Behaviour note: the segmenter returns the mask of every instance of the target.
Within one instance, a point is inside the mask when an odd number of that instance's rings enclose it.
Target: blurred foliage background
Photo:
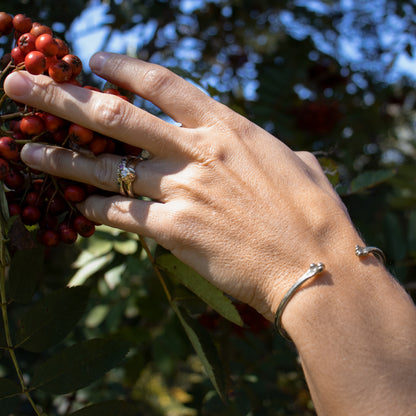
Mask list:
[[[278,0],[135,0],[119,1],[107,0],[58,2],[43,0],[2,0],[1,9],[11,14],[23,13],[50,26],[70,43],[77,56],[86,57],[99,49],[121,52],[167,66],[203,88],[209,94],[273,133],[295,150],[310,150],[318,156],[331,181],[343,198],[356,225],[369,244],[383,248],[387,255],[390,269],[411,295],[415,296],[416,225],[415,100],[416,1],[394,0]],[[187,301],[191,313],[210,333],[218,349],[226,376],[226,400],[222,401],[214,390],[166,298],[139,241],[132,235],[103,227],[94,236],[71,247],[51,249],[46,252],[38,291],[45,292],[62,287],[74,280],[91,289],[87,311],[77,326],[63,342],[66,346],[80,340],[116,333],[132,345],[126,360],[99,381],[72,394],[50,397],[39,393],[36,399],[50,415],[66,415],[88,404],[108,400],[122,400],[132,405],[136,415],[314,415],[314,410],[295,354],[256,313],[243,305],[237,305],[246,325],[240,328],[223,319],[173,282],[174,290]],[[26,351],[19,356],[24,372],[39,358]],[[165,118],[154,105],[137,99],[135,103]],[[1,377],[10,373],[9,364],[2,359],[0,367]],[[101,83],[86,70],[84,83]],[[23,404],[19,414],[33,414]],[[100,414],[112,414],[108,409]]]

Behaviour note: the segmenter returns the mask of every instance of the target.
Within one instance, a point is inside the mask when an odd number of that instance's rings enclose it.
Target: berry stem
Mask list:
[[[0,121],[4,121],[16,118],[23,117],[34,113],[31,111],[18,111],[18,112],[1,115],[0,116]],[[3,95],[1,99],[0,100],[0,107],[2,106],[4,97],[8,98],[7,97],[7,95]]]
[[[3,79],[4,75],[8,72],[11,67],[14,66],[11,60],[7,65],[2,71],[0,74],[0,80]]]
[[[156,264],[150,250],[149,246],[141,235],[138,235],[139,240],[142,246],[145,251],[150,262],[159,280],[166,295],[168,301],[170,305],[172,305],[174,300],[168,288],[165,280],[160,270]]]

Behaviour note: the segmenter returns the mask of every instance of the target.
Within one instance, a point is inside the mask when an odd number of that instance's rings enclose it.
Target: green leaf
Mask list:
[[[395,175],[395,170],[389,169],[380,169],[382,170],[370,171],[366,171],[360,174],[355,178],[351,182],[349,189],[349,193],[355,193],[360,192],[375,186],[391,178]]]
[[[82,285],[94,274],[102,269],[110,263],[114,258],[114,253],[111,252],[103,256],[97,258],[93,258],[86,264],[75,273],[68,284],[68,286],[77,286]]]
[[[334,160],[326,157],[319,157],[319,162],[324,172],[331,184],[334,187],[338,185],[340,176],[339,174],[339,170],[338,166]]]
[[[132,404],[127,402],[114,400],[115,401],[107,401],[91,405],[70,414],[70,416],[98,416],[109,415],[132,416],[137,416],[138,414],[136,406]]]
[[[9,297],[19,303],[29,303],[35,291],[38,282],[43,273],[44,249],[38,246],[34,248],[20,250],[15,253],[12,259],[9,275]]]
[[[0,378],[0,416],[9,416],[14,410],[17,406],[19,402],[19,396],[21,393],[21,389],[16,383],[11,380],[4,378]]]
[[[171,304],[178,317],[189,339],[204,367],[207,374],[220,397],[224,399],[226,395],[225,388],[225,378],[223,370],[223,366],[215,346],[211,338],[208,333],[196,320],[192,319],[184,309],[175,304]]]
[[[156,259],[156,264],[177,279],[186,287],[194,293],[215,310],[225,318],[238,325],[243,326],[242,320],[237,310],[230,299],[221,291],[191,268],[183,263],[171,254],[163,254]]]
[[[115,241],[113,244],[114,250],[124,255],[134,254],[137,250],[138,246],[138,242],[136,240],[130,239],[126,239],[128,240],[123,240]]]
[[[35,352],[41,352],[61,341],[74,327],[83,314],[87,305],[89,289],[85,287],[80,286],[69,288],[63,288],[52,293],[32,306],[18,322],[17,343],[20,347],[28,351]]]
[[[76,344],[58,353],[44,362],[36,366],[31,383],[32,387],[54,394],[65,394],[87,386],[94,381],[101,377],[107,372],[121,363],[128,352],[129,346],[125,341],[111,337],[104,339],[93,339]]]

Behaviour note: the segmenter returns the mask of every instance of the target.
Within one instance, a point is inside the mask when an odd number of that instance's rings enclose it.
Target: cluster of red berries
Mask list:
[[[70,244],[75,242],[78,236],[89,237],[95,232],[95,224],[79,213],[74,204],[84,201],[87,196],[100,191],[91,186],[61,179],[29,168],[20,160],[20,151],[23,144],[29,141],[36,141],[88,152],[95,156],[104,153],[127,154],[137,154],[142,150],[122,143],[109,137],[101,135],[87,128],[67,121],[52,114],[36,110],[16,103],[17,111],[11,113],[4,97],[0,97],[0,103],[7,108],[7,113],[0,107],[1,120],[0,127],[0,177],[5,187],[10,216],[18,215],[26,226],[37,226],[39,242],[47,246],[56,246],[61,242]],[[82,63],[78,57],[69,53],[69,48],[65,42],[53,36],[52,30],[47,26],[34,22],[23,14],[18,14],[13,17],[5,12],[0,12],[0,36],[13,33],[15,46],[1,58],[1,83],[10,71],[25,70],[35,75],[44,74],[49,76],[56,82],[69,82],[82,87],[77,77],[82,72]],[[126,99],[117,89],[108,89],[101,92],[113,94]],[[89,89],[101,91],[93,86],[83,86]]]

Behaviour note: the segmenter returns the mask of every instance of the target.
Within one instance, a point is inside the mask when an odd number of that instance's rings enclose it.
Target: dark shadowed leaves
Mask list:
[[[16,252],[13,257],[11,264],[9,275],[9,298],[19,303],[29,303],[36,289],[40,276],[42,276],[43,270],[44,251],[43,247],[38,246],[34,248],[24,249]]]
[[[138,415],[136,406],[132,404],[122,401],[107,401],[88,406],[73,413],[69,416],[98,416],[109,415],[132,416],[136,416]]]
[[[87,287],[77,286],[79,287],[65,288],[56,291],[34,304],[18,322],[18,326],[16,344],[26,350],[33,352],[41,352],[61,341],[75,326],[83,314],[87,304],[89,291]]]
[[[121,363],[129,350],[129,345],[122,340],[112,337],[104,339],[93,339],[79,343],[59,352],[44,362],[35,367],[31,385],[35,388],[54,394],[63,394],[75,391],[86,386],[105,375],[107,372]]]
[[[0,416],[9,416],[13,411],[18,404],[21,391],[20,387],[14,382],[8,379],[4,378],[0,378]]]

